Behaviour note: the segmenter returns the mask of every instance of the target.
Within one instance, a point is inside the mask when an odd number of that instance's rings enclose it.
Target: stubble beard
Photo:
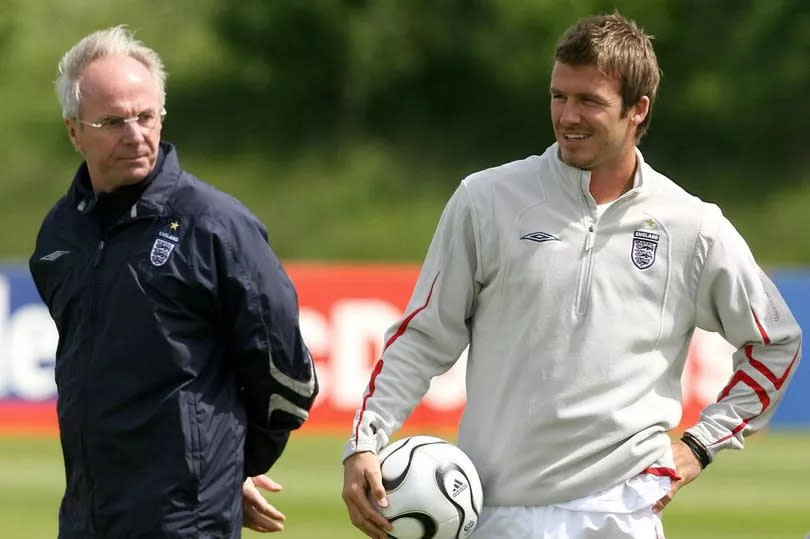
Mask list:
[[[564,163],[572,167],[588,171],[592,169],[595,163],[592,156],[576,156],[571,152],[567,152],[564,150],[560,150],[560,156]]]

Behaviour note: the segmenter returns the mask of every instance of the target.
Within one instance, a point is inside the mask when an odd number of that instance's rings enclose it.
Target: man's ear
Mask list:
[[[642,96],[635,105],[631,106],[631,112],[630,119],[636,126],[640,125],[648,116],[650,108],[650,100],[648,96]]]
[[[83,153],[82,149],[78,140],[77,133],[78,126],[77,126],[76,122],[70,119],[66,118],[64,121],[69,138],[74,147],[78,152]]]

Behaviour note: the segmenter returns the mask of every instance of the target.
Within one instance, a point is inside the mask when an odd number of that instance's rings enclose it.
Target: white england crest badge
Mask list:
[[[659,234],[651,232],[638,230],[634,232],[631,255],[632,261],[635,266],[640,269],[647,269],[654,263],[659,239]]]
[[[176,235],[162,231],[157,234],[161,237],[156,238],[152,247],[150,254],[150,262],[156,267],[164,265],[168,260],[175,246],[179,239]],[[179,222],[175,221],[170,224],[169,228],[172,232],[176,232],[179,228]]]
[[[150,260],[153,266],[161,266],[165,264],[174,248],[175,244],[157,237],[152,247],[150,255]]]

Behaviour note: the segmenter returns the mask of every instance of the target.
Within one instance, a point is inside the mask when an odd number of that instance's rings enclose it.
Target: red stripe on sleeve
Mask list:
[[[383,352],[399,338],[406,330],[411,321],[416,315],[427,307],[432,296],[433,290],[439,275],[438,272],[431,285],[430,291],[424,304],[416,309],[405,318],[392,336],[388,340],[385,344]],[[368,399],[372,396],[375,390],[375,380],[381,371],[384,363],[381,358],[377,363],[371,375],[368,391],[364,397],[355,430],[355,445],[359,440],[359,429],[367,404]]]
[[[357,444],[359,440],[359,427],[361,423],[363,414],[364,414],[366,407],[368,398],[374,393],[375,387],[375,381],[377,377],[382,369],[384,361],[380,359],[375,366],[370,379],[368,393],[364,397],[361,408],[360,416],[359,416],[355,431],[355,444]]]
[[[753,419],[762,414],[769,405],[771,401],[765,389],[749,375],[743,371],[737,371],[718,397],[718,402],[727,396],[737,383],[743,383],[753,389],[757,395],[762,405],[762,409],[759,413],[744,420],[727,435],[710,444],[710,447],[727,440],[742,430]],[[750,364],[768,380],[772,383],[776,390],[780,390],[789,376],[792,369],[798,357],[799,347],[794,355],[792,360],[781,377],[777,377],[766,365],[753,357],[753,344],[744,346],[744,352]],[[754,319],[766,345],[770,344],[770,339],[754,313]]]
[[[729,383],[723,390],[718,398],[718,402],[727,396],[733,387],[739,383],[747,385],[754,390],[758,397],[762,406],[760,414],[770,405],[770,398],[768,395],[766,390],[747,373],[744,371],[740,370],[735,372]]]
[[[404,333],[411,321],[416,315],[427,307],[431,298],[436,281],[438,279],[439,273],[435,276],[425,303],[405,318],[396,331],[388,340],[385,344],[383,351],[391,345]]]
[[[798,356],[798,348],[794,355],[793,359],[781,377],[777,377],[766,365],[753,357],[753,348],[750,344],[745,347],[745,353],[751,365],[770,381],[777,390],[779,390],[787,379],[793,367]]]
[[[732,430],[730,434],[721,438],[709,445],[709,447],[716,445],[734,436],[739,432],[744,429],[747,425],[749,421],[757,417],[761,414],[762,413],[758,414],[742,421],[739,425]]]
[[[770,403],[770,398],[767,393],[750,375],[743,371],[736,371],[730,382],[723,390],[718,398],[718,402],[727,396],[733,387],[739,383],[747,385],[754,390],[758,397],[762,406],[761,412],[743,420],[740,424],[733,429],[730,434],[719,439],[709,445],[709,447],[716,445],[732,437],[745,428],[750,421],[760,415],[766,410]]]
[[[752,309],[752,314],[758,329],[763,339],[764,344],[770,344],[770,339],[767,333],[761,324],[755,312]]]

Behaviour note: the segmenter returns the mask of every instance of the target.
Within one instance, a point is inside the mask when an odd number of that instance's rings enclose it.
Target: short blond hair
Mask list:
[[[65,53],[58,65],[59,75],[55,82],[56,92],[62,108],[62,116],[66,119],[77,119],[81,100],[80,84],[82,71],[92,62],[102,57],[115,55],[130,56],[143,64],[150,72],[158,84],[161,108],[165,107],[165,87],[166,73],[160,56],[153,50],[134,38],[133,34],[123,25],[97,31],[86,36]]]

